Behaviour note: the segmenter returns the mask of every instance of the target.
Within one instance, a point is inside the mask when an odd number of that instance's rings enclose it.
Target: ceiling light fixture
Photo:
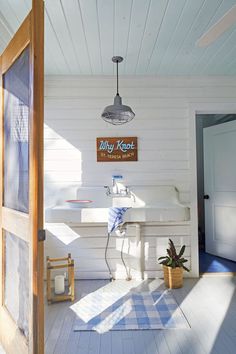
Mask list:
[[[117,73],[116,72],[117,86],[117,91],[116,95],[114,99],[114,104],[106,107],[103,112],[101,116],[103,120],[111,124],[115,125],[119,125],[124,124],[131,121],[134,118],[135,114],[130,107],[122,104],[122,98],[120,97],[118,87],[119,89],[118,82],[118,66],[123,60],[123,58],[119,56],[114,56],[112,59],[113,63],[116,63]]]

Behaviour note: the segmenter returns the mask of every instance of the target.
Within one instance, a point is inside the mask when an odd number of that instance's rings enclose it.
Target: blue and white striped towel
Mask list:
[[[118,226],[122,224],[123,222],[123,216],[127,210],[128,209],[130,209],[127,207],[111,207],[113,208],[109,208],[108,219],[108,233],[111,233],[118,228]]]

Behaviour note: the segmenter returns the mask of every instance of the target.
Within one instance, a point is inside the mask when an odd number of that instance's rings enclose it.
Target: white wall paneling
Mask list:
[[[206,102],[217,102],[221,98],[225,102],[233,102],[235,98],[235,79],[227,78],[159,78],[121,77],[121,92],[125,103],[131,105],[137,116],[129,124],[118,127],[112,126],[102,120],[100,115],[104,107],[113,101],[114,89],[114,79],[110,77],[66,77],[50,76],[46,79],[45,98],[45,178],[47,191],[53,189],[56,203],[60,198],[60,185],[65,192],[66,189],[75,191],[75,186],[102,186],[111,182],[111,177],[114,172],[123,173],[127,185],[138,184],[174,184],[179,189],[181,201],[190,203],[190,161],[189,156],[191,149],[189,137],[189,129],[190,123],[188,110],[189,104],[197,101]],[[132,163],[97,163],[95,145],[97,136],[132,136],[138,136],[139,152],[139,161]],[[68,192],[68,198],[77,196]],[[53,203],[51,199],[49,204],[46,194],[46,205]],[[64,192],[61,201],[65,196]]]
[[[111,184],[111,175],[117,172],[123,174],[126,185],[174,185],[180,190],[180,201],[191,204],[191,225],[189,235],[191,239],[192,275],[198,275],[197,244],[197,234],[196,181],[193,177],[196,171],[194,126],[195,112],[212,113],[234,113],[236,109],[234,104],[236,97],[236,79],[224,77],[171,77],[164,77],[156,78],[131,76],[127,77],[121,77],[121,92],[124,102],[131,105],[136,114],[134,120],[128,124],[120,127],[112,126],[104,122],[100,117],[103,108],[112,102],[114,94],[114,77],[92,77],[46,76],[45,99],[45,197],[46,206],[57,204],[67,199],[76,197],[76,191],[79,186],[100,186]],[[137,136],[139,144],[139,161],[130,163],[96,163],[96,136]]]
[[[80,224],[69,224],[70,228],[79,236],[75,240],[68,244],[64,243],[58,238],[48,232],[45,245],[45,256],[56,257],[62,257],[70,252],[75,261],[75,270],[76,278],[90,279],[109,278],[109,273],[105,261],[105,247],[107,239],[107,225],[99,224],[92,226],[88,224],[84,226]],[[191,257],[190,225],[187,221],[182,223],[174,223],[166,225],[159,225],[154,223],[141,226],[141,230],[144,258],[144,273],[145,277],[161,276],[161,267],[158,263],[157,258],[165,254],[169,236],[174,238],[178,251],[181,245],[186,244],[186,257],[189,261],[187,266],[191,267],[190,255]],[[136,241],[135,234],[136,230],[135,226],[130,225],[127,229],[126,237],[124,240],[123,252],[125,261],[133,276],[140,275],[139,270],[139,260],[137,251],[140,246]],[[108,250],[108,260],[111,267],[112,271],[117,278],[123,278],[126,274],[121,259],[121,253],[123,239],[112,235]]]

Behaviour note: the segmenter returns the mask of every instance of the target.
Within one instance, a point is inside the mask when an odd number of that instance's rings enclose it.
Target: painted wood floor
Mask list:
[[[174,290],[174,295],[186,317],[192,329],[158,330],[134,331],[111,331],[101,335],[94,332],[73,332],[73,326],[76,316],[70,309],[71,303],[61,303],[45,306],[45,354],[52,354],[163,354],[236,354],[236,277],[221,276],[215,277],[211,276],[198,279],[185,279],[185,284],[183,289]],[[83,280],[76,282],[76,290],[77,300],[83,295],[106,285],[108,281],[98,280]],[[145,282],[142,286],[144,291],[152,284],[152,280],[149,280],[149,285]]]

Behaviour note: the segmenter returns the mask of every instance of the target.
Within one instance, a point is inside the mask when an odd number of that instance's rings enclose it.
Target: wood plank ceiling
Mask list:
[[[236,25],[232,27],[212,44],[206,48],[200,48],[196,46],[196,40],[229,9],[235,4],[236,0],[46,0],[45,33],[45,68],[46,74],[108,75],[113,74],[114,66],[111,61],[112,55],[121,55],[126,59],[120,66],[121,74],[134,75],[236,75]],[[0,52],[2,52],[11,37],[30,9],[31,0],[0,0]]]

